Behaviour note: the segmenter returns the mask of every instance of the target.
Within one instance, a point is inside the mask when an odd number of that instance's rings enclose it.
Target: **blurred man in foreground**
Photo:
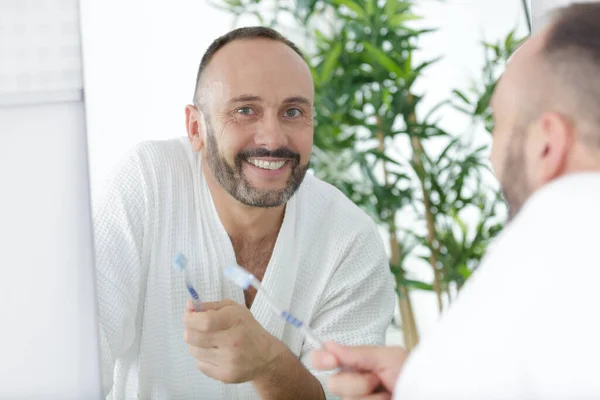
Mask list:
[[[329,343],[326,351],[313,353],[313,364],[318,368],[352,367],[354,372],[343,372],[329,379],[330,391],[346,398],[419,400],[436,399],[570,399],[600,398],[600,321],[597,316],[600,303],[600,260],[598,256],[600,215],[600,2],[572,5],[561,10],[548,27],[528,40],[513,57],[495,91],[492,102],[495,124],[491,160],[510,208],[510,223],[435,330],[408,357],[401,348],[349,347]]]

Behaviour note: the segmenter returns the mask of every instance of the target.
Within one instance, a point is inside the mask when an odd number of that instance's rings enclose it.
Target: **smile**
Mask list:
[[[287,161],[286,160],[276,161],[269,161],[258,159],[248,159],[247,162],[259,168],[267,170],[276,170],[280,169],[285,165]]]

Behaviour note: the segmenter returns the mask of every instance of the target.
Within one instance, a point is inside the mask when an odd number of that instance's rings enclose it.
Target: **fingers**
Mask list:
[[[208,363],[217,368],[220,363],[220,354],[218,348],[202,348],[190,345],[189,350],[190,354],[199,362]]]
[[[311,360],[313,368],[320,370],[329,370],[334,369],[339,367],[340,365],[336,357],[331,353],[325,350],[314,350],[311,354]]]
[[[370,373],[343,372],[329,377],[328,386],[329,390],[335,395],[345,397],[360,397],[372,394],[379,385],[380,381],[374,374]]]
[[[239,305],[239,304],[229,299],[225,299],[225,300],[213,302],[205,302],[201,303],[203,312],[204,311],[211,310],[219,310],[225,307],[233,305]],[[193,302],[189,299],[186,304],[186,306],[189,311],[193,311],[194,309]]]
[[[221,343],[222,336],[217,333],[203,333],[197,330],[193,329],[186,329],[184,332],[184,341],[188,344],[192,346],[203,348],[214,348],[218,347]]]
[[[205,308],[200,312],[194,312],[187,309],[184,314],[184,323],[188,329],[193,329],[203,333],[219,332],[230,328],[239,324],[241,318],[243,318],[244,312],[250,312],[245,309],[241,310],[242,306],[233,302],[231,302],[221,308],[220,305],[215,308],[214,303],[202,303],[204,308],[205,305],[212,308]]]
[[[186,303],[186,310],[189,311],[196,311],[192,300],[190,299],[188,299]]]
[[[208,333],[221,331],[229,328],[228,321],[222,318],[217,311],[197,312],[199,313],[186,311],[184,314],[184,322],[186,329],[195,330],[201,333]]]
[[[357,397],[345,397],[342,399],[347,400],[391,400],[392,396],[390,393],[378,393],[370,395]]]
[[[242,382],[233,370],[223,368],[211,362],[202,361],[198,361],[197,366],[200,371],[207,376],[220,381],[224,383],[232,384],[233,383],[240,383]]]
[[[327,342],[326,346],[326,350],[337,358],[338,362],[343,366],[365,371],[375,371],[397,364],[399,365],[403,363],[405,358],[405,352],[402,348],[396,347],[361,346],[353,347],[345,346],[332,342]]]

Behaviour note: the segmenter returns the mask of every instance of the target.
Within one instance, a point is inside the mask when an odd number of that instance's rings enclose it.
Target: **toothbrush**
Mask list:
[[[290,313],[279,308],[271,297],[261,286],[259,280],[246,270],[238,265],[233,264],[224,269],[224,275],[244,290],[246,290],[251,286],[261,293],[274,312],[282,317],[286,321],[302,331],[315,348],[320,349],[324,349],[323,343],[317,337],[311,329],[301,321],[297,319]]]
[[[183,274],[186,286],[189,293],[191,295],[194,306],[194,311],[202,311],[202,308],[198,293],[193,286],[190,278],[189,273],[186,267],[187,265],[187,259],[182,253],[178,253],[173,259],[172,263],[174,268],[179,272]]]

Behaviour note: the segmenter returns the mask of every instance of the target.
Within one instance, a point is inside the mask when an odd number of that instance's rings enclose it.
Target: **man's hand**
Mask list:
[[[315,369],[324,370],[329,370],[337,368],[343,368],[341,372],[329,378],[328,388],[333,394],[344,398],[378,400],[391,399],[394,388],[402,366],[407,356],[407,352],[399,347],[383,347],[369,346],[353,347],[343,346],[329,341],[323,351],[315,350],[312,354],[312,364]]]
[[[190,352],[197,360],[198,367],[205,375],[226,383],[241,383],[255,380],[271,374],[278,363],[278,359],[286,347],[278,340],[267,332],[254,318],[249,310],[245,306],[229,300],[208,303],[202,303],[203,312],[194,312],[192,302],[188,302],[184,317],[185,330],[184,335],[185,342],[190,345]]]

